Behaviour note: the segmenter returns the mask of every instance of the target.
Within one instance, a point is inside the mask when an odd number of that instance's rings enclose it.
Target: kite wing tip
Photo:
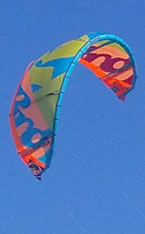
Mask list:
[[[126,101],[125,96],[121,98],[121,101],[125,101],[125,99]]]
[[[42,177],[41,179],[41,175],[36,175],[38,176],[35,176],[37,180],[41,181]]]

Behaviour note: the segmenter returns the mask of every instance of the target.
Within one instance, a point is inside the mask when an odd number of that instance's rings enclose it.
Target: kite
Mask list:
[[[127,44],[119,38],[113,35],[98,33],[91,33],[81,36],[80,38],[69,41],[61,45],[50,52],[48,52],[39,58],[29,64],[19,85],[13,98],[9,114],[11,131],[16,147],[16,149],[21,158],[30,169],[35,177],[40,180],[43,172],[48,168],[49,168],[54,150],[56,131],[58,124],[59,117],[62,101],[67,84],[72,71],[75,67],[76,63],[80,63],[89,69],[107,86],[111,89],[120,100],[124,100],[127,94],[134,88],[136,77],[136,68],[134,56]]]

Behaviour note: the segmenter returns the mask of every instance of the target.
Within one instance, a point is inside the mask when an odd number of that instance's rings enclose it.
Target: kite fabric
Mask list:
[[[74,40],[69,41],[49,52],[45,54],[37,60],[31,62],[26,70],[13,98],[10,110],[10,125],[17,151],[23,161],[31,170],[33,174],[37,179],[41,179],[42,174],[50,165],[54,149],[54,144],[63,95],[72,71],[77,63],[78,62],[90,69],[99,79],[113,91],[120,100],[124,100],[127,94],[134,88],[136,76],[136,71],[135,60],[131,51],[124,41],[113,35],[95,33],[91,33]]]

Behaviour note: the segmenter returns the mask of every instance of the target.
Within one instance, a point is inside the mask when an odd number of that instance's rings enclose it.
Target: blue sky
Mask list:
[[[0,52],[1,56],[0,65],[0,91],[1,95],[0,102],[0,127],[1,131],[0,138],[0,167],[1,173],[0,188],[0,234],[134,234],[144,234],[145,226],[145,120],[145,107],[144,103],[145,97],[145,82],[144,78],[145,70],[144,62],[145,40],[145,27],[144,23],[145,9],[145,1],[127,0],[118,1],[114,0],[94,0],[88,1],[84,0],[62,1],[15,0],[15,1],[6,0],[0,2]],[[37,181],[18,157],[10,132],[8,116],[11,100],[17,86],[29,62],[51,49],[66,41],[90,32],[104,32],[116,35],[125,40],[133,51],[136,59],[138,79],[135,88],[128,96],[126,102],[120,102],[111,91],[104,86],[89,70],[78,64],[73,72],[63,100],[63,106],[57,134],[55,151],[51,167],[43,177],[41,182]]]

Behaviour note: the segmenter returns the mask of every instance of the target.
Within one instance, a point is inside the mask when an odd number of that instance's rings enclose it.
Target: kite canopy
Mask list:
[[[78,61],[79,62],[88,68],[106,85],[114,92],[119,99],[124,100],[129,91],[133,89],[135,83],[136,75],[135,61],[132,53],[126,43],[117,37],[112,35],[95,33],[91,33],[74,40],[69,41],[49,52],[30,64],[26,70],[14,96],[10,110],[10,124],[12,133],[18,154],[31,170],[37,179],[41,179],[41,175],[50,165],[54,147],[54,141],[63,95],[72,71]]]

